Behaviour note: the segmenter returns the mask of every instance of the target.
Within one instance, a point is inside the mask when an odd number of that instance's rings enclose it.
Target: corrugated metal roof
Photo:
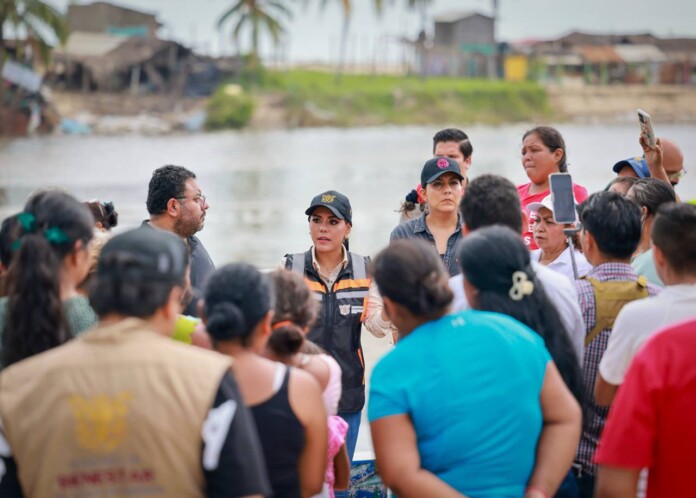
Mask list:
[[[449,11],[435,16],[434,19],[435,22],[448,23],[454,23],[462,20],[468,18],[479,15],[487,18],[492,19],[492,16],[487,15],[473,10],[460,10],[458,11]]]
[[[619,63],[624,62],[620,55],[615,50],[613,46],[609,45],[587,45],[575,47],[574,51],[581,56],[586,63]]]
[[[665,54],[657,47],[653,45],[615,45],[614,49],[624,61],[630,63],[653,62],[662,62],[666,60]]]
[[[70,34],[65,46],[57,49],[57,53],[77,57],[102,56],[110,52],[115,49],[127,40],[122,37],[107,34],[76,31]]]

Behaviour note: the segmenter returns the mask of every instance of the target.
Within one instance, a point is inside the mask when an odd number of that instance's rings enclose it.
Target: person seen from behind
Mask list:
[[[327,459],[327,468],[324,488],[321,496],[333,498],[335,489],[344,490],[348,488],[350,475],[350,463],[345,442],[348,429],[348,425],[342,418],[337,416],[339,402],[341,395],[341,369],[337,362],[323,351],[312,353],[310,343],[305,337],[314,323],[318,310],[318,305],[305,281],[296,273],[283,269],[279,269],[269,274],[272,280],[276,296],[271,335],[266,347],[265,356],[273,360],[305,370],[317,380],[320,386],[326,411],[329,417],[328,422],[329,445]]]
[[[599,405],[610,405],[618,388],[623,382],[631,361],[642,345],[661,328],[687,319],[696,319],[696,205],[669,203],[659,207],[651,226],[652,255],[657,273],[666,286],[657,296],[626,304],[617,317],[605,351],[599,365],[599,374],[595,387],[595,395]]]
[[[4,367],[62,344],[96,324],[97,318],[86,297],[78,293],[78,288],[87,275],[90,267],[90,245],[93,235],[93,218],[87,208],[70,195],[60,190],[42,190],[29,197],[22,213],[18,214],[14,235],[12,258],[6,277],[6,297],[0,299],[0,329],[1,339],[0,364]]]
[[[254,423],[230,371],[231,360],[222,355],[178,343],[168,338],[179,313],[189,256],[182,240],[164,231],[134,230],[113,237],[104,247],[89,298],[99,318],[98,326],[72,341],[4,369],[0,376],[0,452],[4,471],[0,477],[0,496],[38,498],[50,496],[146,496],[156,498],[179,496],[216,498],[268,496],[271,492]]]
[[[660,205],[676,201],[676,196],[673,188],[666,182],[652,178],[638,179],[627,193],[626,198],[636,203],[641,211],[641,219],[642,229],[640,242],[632,258],[631,265],[639,275],[643,275],[653,284],[663,288],[664,284],[657,273],[653,259],[653,251],[651,247],[651,229]]]
[[[108,232],[118,225],[118,213],[115,209],[113,202],[102,202],[98,200],[93,200],[83,203],[90,209],[95,221],[95,228]]]
[[[606,407],[598,406],[594,401],[594,391],[599,365],[612,331],[617,314],[627,303],[659,293],[659,289],[637,274],[630,265],[630,260],[639,243],[641,235],[641,211],[635,204],[615,192],[599,192],[592,195],[578,207],[581,226],[580,239],[583,252],[593,268],[585,279],[575,281],[580,306],[586,327],[585,348],[583,366],[585,402],[588,419],[584,426],[573,469],[577,479],[581,498],[593,497],[596,467],[592,461],[608,412]]]
[[[460,261],[462,266],[464,290],[473,309],[501,313],[512,317],[527,326],[541,337],[566,385],[578,403],[583,404],[583,380],[579,362],[568,332],[565,328],[556,309],[548,297],[531,264],[530,254],[519,235],[507,227],[494,225],[477,230],[466,237],[460,247]],[[577,486],[568,466],[566,472],[567,476],[555,498],[577,497]]]
[[[318,383],[309,373],[266,359],[262,355],[272,331],[271,326],[273,315],[273,289],[269,278],[249,264],[228,264],[213,273],[207,282],[204,294],[203,319],[215,350],[234,359],[233,370],[243,397],[251,410],[259,435],[267,470],[274,496],[293,498],[310,497],[320,492],[323,486],[326,466],[327,444],[327,417]]]
[[[641,469],[648,467],[647,498],[691,496],[693,484],[693,450],[696,445],[696,430],[693,423],[693,415],[696,411],[696,364],[693,360],[696,353],[696,319],[672,325],[657,332],[637,354],[630,366],[612,407],[596,456],[596,461],[599,466],[596,498],[632,498],[636,496]]]
[[[452,294],[442,262],[423,240],[396,240],[375,258],[374,275],[388,314],[400,331],[401,337],[395,348],[380,359],[372,374],[368,412],[379,473],[386,485],[401,497],[524,496],[529,498],[551,496],[560,484],[570,465],[580,432],[580,408],[560,376],[540,336],[512,318],[500,314],[471,310],[448,315]],[[509,290],[516,289],[517,283],[510,278]]]
[[[527,208],[530,204],[542,201],[550,192],[549,176],[554,173],[568,173],[567,153],[564,139],[558,130],[545,126],[540,126],[527,131],[523,136],[522,155],[522,164],[530,181],[531,182],[517,186],[522,209],[529,215],[530,223],[523,234],[523,240],[530,249],[539,249],[532,236],[533,228],[531,221],[536,217],[536,212]],[[588,196],[587,190],[579,185],[573,183],[573,190],[575,198],[578,203],[584,201]]]

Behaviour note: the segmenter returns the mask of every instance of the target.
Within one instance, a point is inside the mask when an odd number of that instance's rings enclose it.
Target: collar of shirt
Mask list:
[[[423,213],[420,217],[416,218],[416,222],[414,224],[414,230],[413,228],[414,233],[425,232],[432,235],[429,229],[425,220],[427,213]],[[461,231],[461,225],[462,225],[459,213],[457,213],[457,227],[454,233]]]
[[[638,275],[629,263],[621,263],[611,262],[609,263],[603,263],[593,268],[587,275],[588,278],[595,278],[599,280],[613,280],[615,279],[624,280],[628,277],[633,279],[637,279]]]
[[[336,266],[328,277],[331,277],[331,280],[335,280],[336,277],[341,270],[347,266],[348,260],[348,252],[343,244],[342,247],[343,259],[340,264]],[[311,252],[312,260],[312,264],[314,269],[319,275],[323,275],[319,264],[316,257],[315,247],[312,245]]]

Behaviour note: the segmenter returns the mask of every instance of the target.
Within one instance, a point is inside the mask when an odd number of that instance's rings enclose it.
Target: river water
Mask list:
[[[147,215],[145,204],[147,185],[153,169],[165,164],[180,164],[196,172],[199,183],[210,204],[205,227],[199,235],[217,265],[242,260],[265,268],[277,265],[284,253],[304,251],[310,244],[305,210],[314,194],[333,188],[349,196],[354,211],[351,249],[359,253],[373,255],[385,246],[398,217],[396,211],[403,196],[418,183],[422,164],[431,154],[431,138],[438,126],[224,132],[193,135],[145,136],[53,136],[0,141],[0,217],[19,211],[27,195],[40,186],[62,186],[82,200],[97,198],[114,202],[120,216],[118,230],[138,225]],[[559,125],[567,144],[570,169],[575,181],[594,191],[602,189],[613,176],[610,168],[617,160],[639,154],[638,125]],[[481,126],[466,128],[475,148],[470,177],[486,172],[502,174],[516,183],[527,181],[520,163],[520,144],[526,125],[506,125],[498,127]],[[656,131],[678,142],[684,150],[686,170],[690,170],[677,189],[683,199],[696,199],[696,169],[689,167],[696,156],[696,125],[659,126]]]
[[[165,164],[181,164],[196,172],[201,187],[210,204],[205,227],[199,235],[217,265],[241,260],[266,268],[275,267],[285,253],[304,251],[311,245],[305,213],[313,195],[333,188],[349,196],[354,211],[351,250],[372,256],[388,243],[390,232],[398,220],[397,209],[402,198],[419,182],[421,166],[431,156],[431,138],[438,126],[226,132],[206,134],[153,137],[141,136],[52,136],[0,141],[0,218],[20,210],[27,195],[40,186],[62,186],[83,201],[95,198],[114,202],[120,217],[116,232],[137,225],[148,216],[145,207],[148,181],[154,169]],[[587,187],[590,192],[600,190],[614,177],[610,167],[618,160],[639,154],[638,126],[559,125],[567,144],[570,169],[575,181]],[[508,125],[497,127],[471,127],[466,129],[475,148],[471,177],[487,172],[504,175],[517,184],[527,181],[520,163],[521,138],[527,125]],[[684,151],[687,173],[677,190],[682,199],[696,199],[696,168],[691,166],[696,155],[696,125],[658,126],[658,132],[678,142]],[[364,332],[363,338],[368,380],[376,359],[390,347],[385,339],[378,340]],[[371,443],[364,416],[355,459],[370,458]]]

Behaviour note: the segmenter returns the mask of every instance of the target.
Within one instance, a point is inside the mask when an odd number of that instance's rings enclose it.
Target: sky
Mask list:
[[[662,0],[659,4],[651,0],[499,0],[499,22],[496,29],[499,41],[512,41],[530,38],[554,38],[574,30],[597,32],[651,32],[659,36],[675,36],[696,37],[696,3],[692,0]],[[177,40],[203,53],[214,55],[228,55],[234,53],[235,47],[231,41],[231,24],[222,33],[216,29],[216,22],[222,13],[237,0],[114,0],[116,4],[156,13],[163,26],[158,34],[162,37]],[[320,0],[281,0],[295,12],[293,19],[287,23],[287,33],[279,50],[274,52],[263,36],[262,54],[267,58],[277,57],[286,62],[331,62],[338,58],[342,16],[341,0],[329,0],[325,10],[319,9]],[[407,11],[407,0],[382,0],[387,7],[381,16],[376,16],[372,0],[352,0],[354,7],[348,47],[348,60],[358,63],[377,61],[396,61],[401,55],[398,39],[404,37],[415,38],[421,27],[421,18],[418,12]],[[434,0],[428,10],[429,16],[455,11],[476,11],[486,14],[492,13],[492,0]],[[61,9],[66,9],[71,0],[46,0]],[[80,0],[72,3],[90,3]],[[428,28],[432,32],[432,20]]]

